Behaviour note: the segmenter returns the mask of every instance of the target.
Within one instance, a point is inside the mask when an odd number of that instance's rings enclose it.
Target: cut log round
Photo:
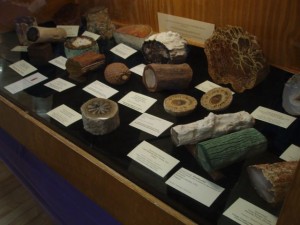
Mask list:
[[[184,63],[185,64],[151,64],[147,65],[144,69],[143,76],[143,82],[146,88],[151,92],[155,92],[163,90],[180,90],[188,88],[191,80],[192,80],[193,72],[191,68],[188,64]]]
[[[185,116],[189,114],[194,111],[197,105],[197,100],[193,97],[188,95],[180,94],[174,94],[176,95],[172,95],[164,99],[164,101],[163,105],[166,112],[172,115],[177,116]]]
[[[253,186],[257,192],[263,199],[269,203],[278,203],[283,201],[285,197],[289,187],[293,179],[294,173],[298,164],[295,160],[291,162],[281,162],[270,164],[251,165],[247,169],[251,182]]]
[[[117,128],[120,124],[118,104],[112,100],[100,98],[93,98],[88,101],[81,106],[81,110],[84,129],[90,133],[94,135],[103,135],[111,132]]]
[[[219,88],[214,88],[205,93],[201,98],[200,102],[203,107],[211,111],[218,111],[226,109],[231,103],[232,101],[232,93],[230,89],[226,88],[222,88],[217,87]]]

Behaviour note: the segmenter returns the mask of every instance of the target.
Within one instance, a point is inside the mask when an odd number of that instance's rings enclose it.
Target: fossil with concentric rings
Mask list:
[[[94,135],[103,135],[111,132],[117,128],[120,124],[118,104],[112,100],[100,98],[93,98],[84,103],[81,107],[82,118],[84,127],[85,130]]]
[[[184,116],[189,114],[193,112],[195,109],[197,105],[197,100],[193,97],[188,95],[182,94],[175,94],[165,98],[163,105],[166,112],[172,115],[177,116]]]

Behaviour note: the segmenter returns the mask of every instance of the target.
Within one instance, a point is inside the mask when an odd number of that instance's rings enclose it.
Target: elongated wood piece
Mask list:
[[[184,63],[185,64],[151,64],[147,65],[144,69],[143,76],[143,82],[146,88],[151,92],[155,92],[165,90],[179,90],[188,88],[190,81],[192,80],[193,72],[191,68],[188,64]]]
[[[196,148],[195,157],[198,163],[208,172],[214,171],[225,167],[249,157],[259,154],[266,150],[267,146],[267,140],[260,132],[253,128],[249,128],[239,131],[212,139],[202,142],[198,143]]]
[[[63,42],[67,36],[67,34],[65,30],[61,28],[50,28],[46,27],[32,26],[34,27],[30,27],[27,32],[27,39],[32,42],[35,43],[54,42]]]
[[[171,136],[173,143],[177,146],[192,144],[195,144],[200,141],[219,136],[247,128],[253,127],[255,120],[249,113],[244,111],[241,111],[236,113],[220,114],[218,115],[213,113],[209,113],[209,115],[203,119],[198,121],[187,124],[178,125],[171,128],[170,133],[171,131]]]
[[[294,161],[290,162],[279,162],[271,164],[250,165],[247,169],[251,182],[253,186],[257,192],[263,199],[269,203],[277,203],[283,201],[289,188],[293,178],[298,162]]]

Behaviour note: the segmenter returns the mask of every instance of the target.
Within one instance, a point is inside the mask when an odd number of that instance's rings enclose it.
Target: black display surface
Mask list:
[[[204,93],[194,87],[207,80],[211,80],[207,71],[207,62],[203,49],[188,45],[189,51],[187,62],[193,70],[193,78],[188,89],[179,91],[163,91],[155,93],[149,92],[142,83],[142,77],[136,74],[132,74],[131,79],[125,84],[121,86],[111,86],[105,81],[103,73],[106,65],[113,62],[122,62],[130,68],[145,62],[141,52],[136,53],[125,60],[109,51],[115,45],[114,40],[98,42],[100,48],[106,57],[106,64],[102,66],[96,71],[88,73],[84,82],[77,82],[70,79],[67,72],[51,64],[38,67],[38,72],[49,78],[45,81],[18,93],[14,94],[9,93],[4,87],[23,78],[8,66],[21,59],[30,62],[27,53],[14,52],[10,50],[17,45],[16,33],[1,34],[0,50],[1,54],[0,63],[1,69],[0,73],[1,95],[8,99],[26,111],[31,115],[46,125],[71,141],[125,177],[196,222],[201,222],[205,221],[209,224],[236,224],[222,215],[225,209],[239,197],[243,198],[273,214],[278,216],[281,205],[272,206],[259,197],[251,186],[245,169],[247,165],[279,161],[279,156],[292,144],[300,146],[300,122],[299,117],[286,129],[257,120],[254,127],[262,133],[268,139],[268,149],[266,153],[250,159],[237,163],[219,171],[223,176],[220,180],[215,180],[199,166],[185,147],[175,147],[171,140],[169,128],[158,137],[139,130],[129,125],[132,121],[142,114],[119,103],[119,109],[121,124],[116,130],[109,134],[101,136],[94,136],[83,129],[82,119],[66,127],[45,114],[52,109],[63,104],[80,113],[80,108],[82,104],[95,97],[81,89],[97,80],[106,84],[118,90],[117,94],[113,95],[110,99],[117,102],[128,93],[132,91],[143,94],[156,99],[156,103],[148,109],[147,113],[174,123],[173,125],[184,124],[202,119],[207,116],[209,112],[198,104],[197,109],[190,115],[183,117],[175,117],[165,112],[163,106],[163,100],[171,94],[179,93],[191,95],[199,101]],[[285,82],[292,76],[288,73],[272,67],[268,76],[264,81],[254,88],[243,93],[234,93],[232,105],[219,113],[231,113],[243,110],[252,113],[258,106],[262,106],[285,113],[282,107],[282,93]],[[181,167],[185,168],[225,188],[225,190],[209,208],[204,205],[179,192],[165,184],[166,180]],[[181,161],[166,177],[162,178],[129,158],[127,154],[143,141],[146,141]],[[57,92],[43,85],[58,77],[76,84],[76,86],[61,92]],[[56,56],[64,55],[62,42],[53,44]]]

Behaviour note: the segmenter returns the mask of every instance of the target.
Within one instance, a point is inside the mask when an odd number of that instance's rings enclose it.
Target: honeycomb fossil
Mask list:
[[[231,84],[233,89],[237,92],[243,92],[247,89],[251,89],[261,82],[267,75],[269,71],[269,66],[265,57],[257,41],[255,36],[251,35],[240,27],[230,26],[216,29],[211,37],[206,40],[204,49],[208,62],[208,71],[213,81],[219,84]]]

